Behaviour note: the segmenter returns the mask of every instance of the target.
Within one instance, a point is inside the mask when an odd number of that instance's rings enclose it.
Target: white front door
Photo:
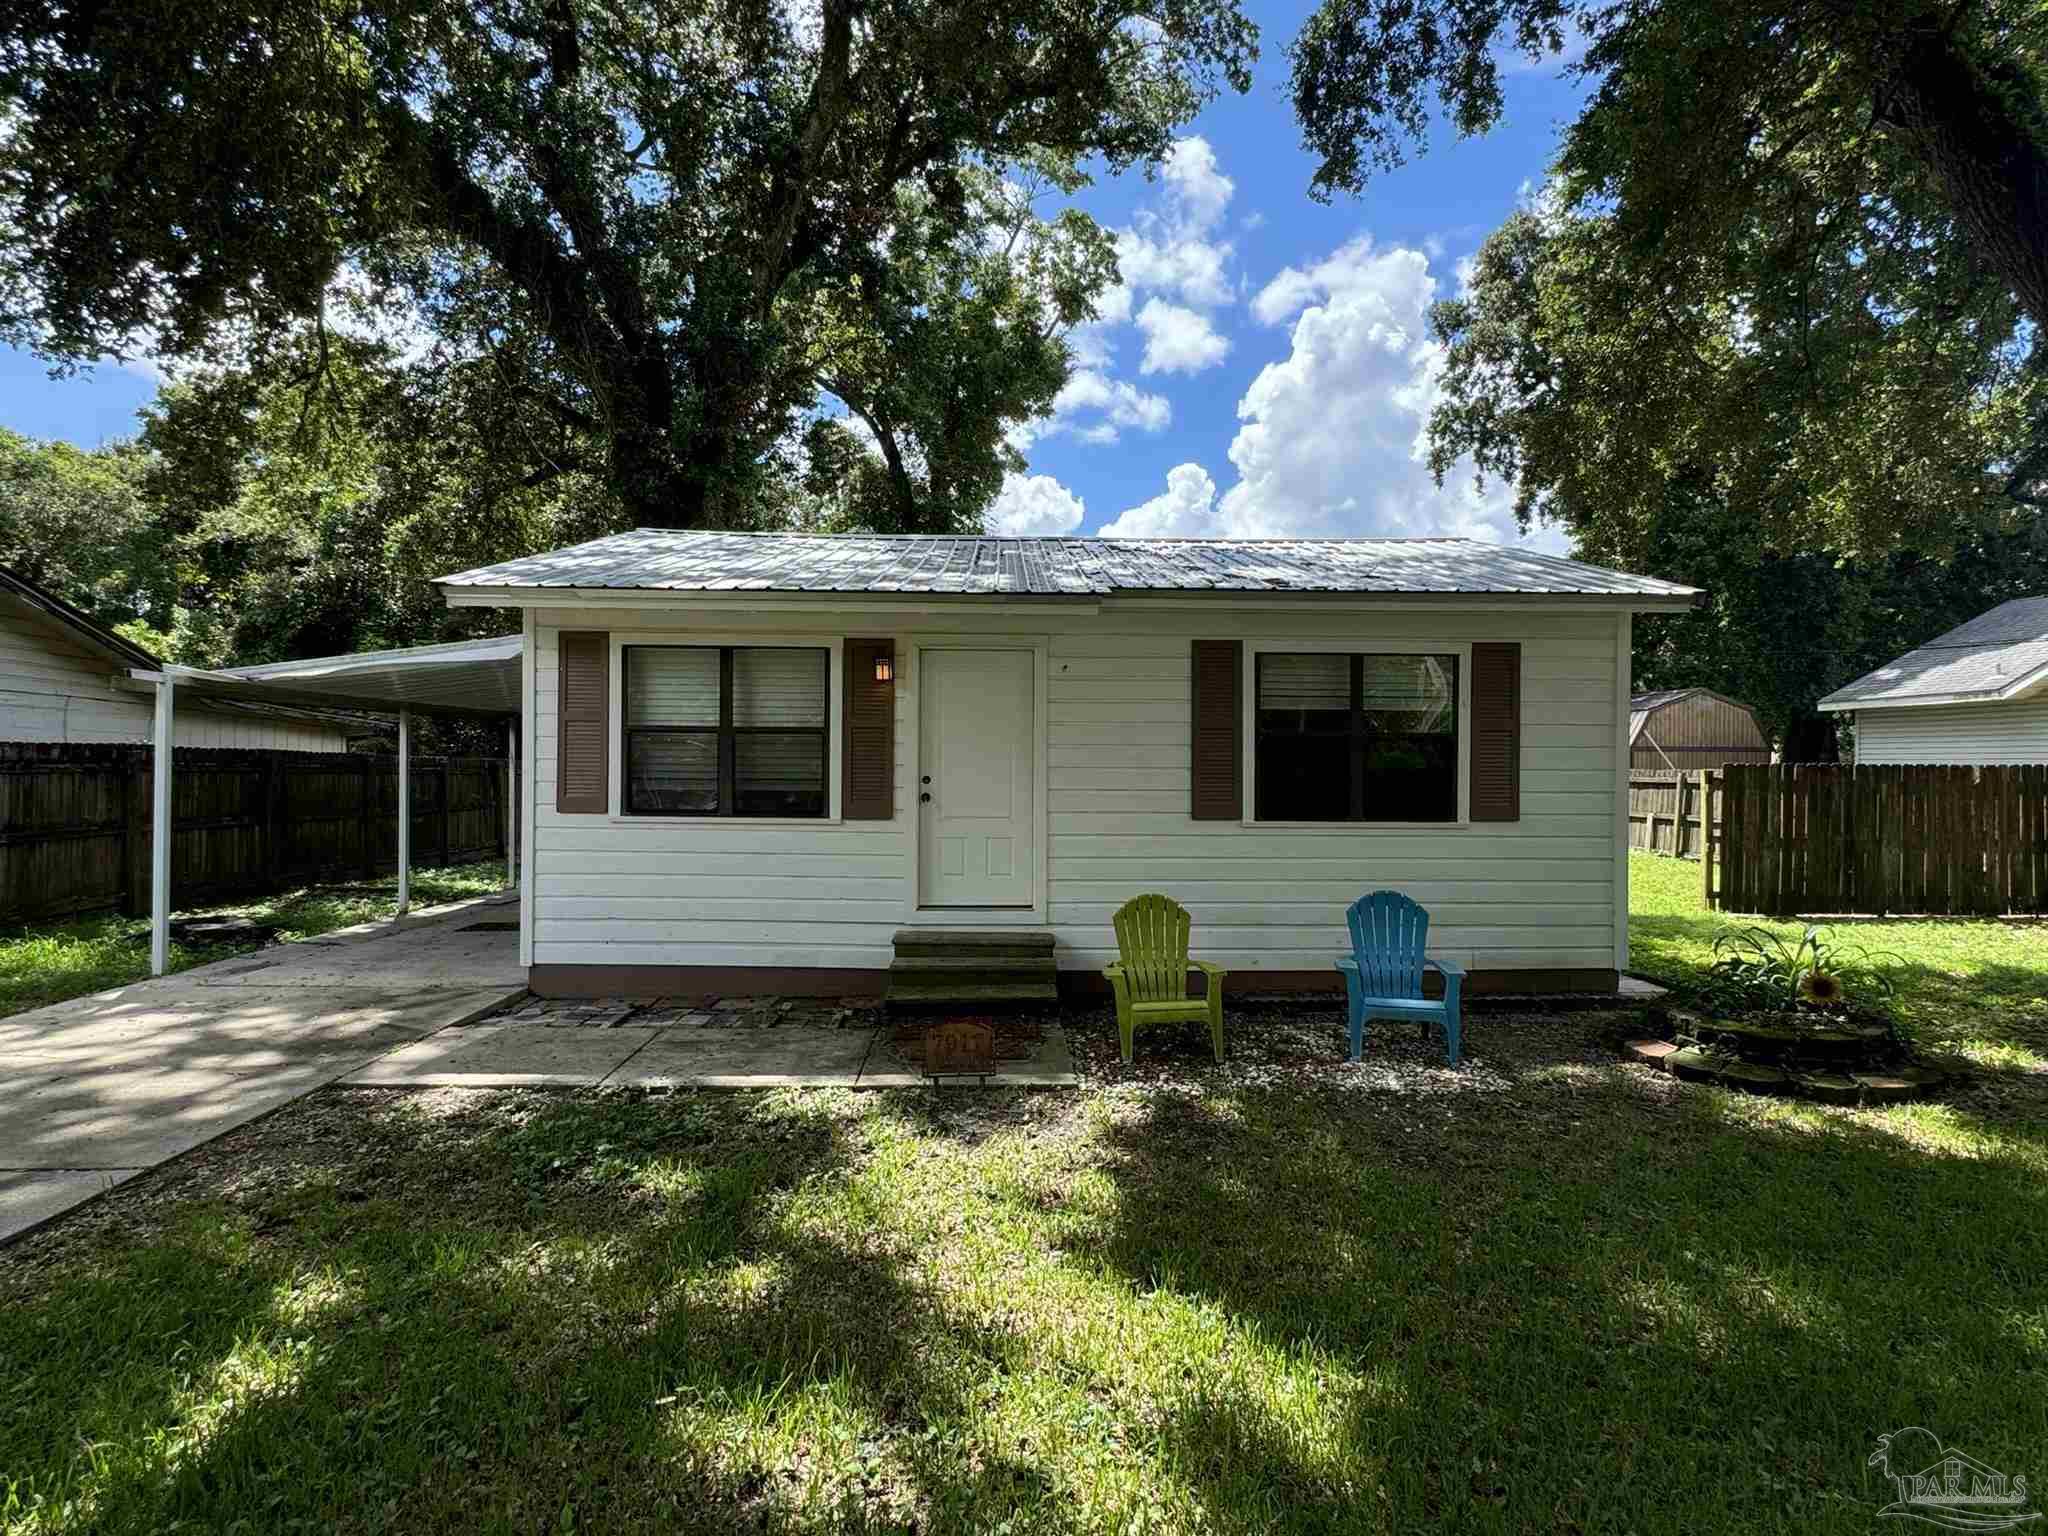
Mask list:
[[[921,878],[920,905],[945,907],[1031,907],[1036,870],[1035,795],[1034,655],[1031,651],[926,649],[921,652],[919,801]]]

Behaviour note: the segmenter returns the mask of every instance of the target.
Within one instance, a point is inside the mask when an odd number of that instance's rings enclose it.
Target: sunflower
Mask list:
[[[1799,994],[1807,1002],[1818,1005],[1829,1005],[1841,1001],[1844,989],[1836,977],[1824,971],[1814,970],[1806,973],[1799,985]]]

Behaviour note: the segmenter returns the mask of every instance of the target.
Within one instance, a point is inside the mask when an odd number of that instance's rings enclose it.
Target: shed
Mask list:
[[[1694,771],[1734,763],[1769,763],[1773,753],[1751,709],[1746,705],[1704,688],[1692,687],[1634,694],[1630,702],[1629,745],[1633,769]]]
[[[1824,697],[1819,709],[1854,717],[1856,762],[1877,765],[1914,764],[2000,765],[2048,763],[2048,595],[2007,601]]]
[[[939,955],[964,982],[988,956],[1051,955],[1060,987],[1096,987],[1116,948],[1110,918],[1129,896],[1158,890],[1190,908],[1201,954],[1229,968],[1232,988],[1336,988],[1347,905],[1369,889],[1398,888],[1430,909],[1430,950],[1467,968],[1469,990],[1613,991],[1627,962],[1627,796],[1632,613],[1694,608],[1704,595],[1684,586],[1466,539],[1245,541],[752,534],[642,529],[441,579],[448,602],[521,614],[521,954],[534,990],[553,995],[875,995]]]

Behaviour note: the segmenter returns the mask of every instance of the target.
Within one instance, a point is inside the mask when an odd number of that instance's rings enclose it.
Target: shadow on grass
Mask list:
[[[1871,1514],[1862,1461],[1880,1431],[1925,1422],[1998,1466],[2035,1465],[2048,1428],[2038,1390],[2048,1379],[2048,1342],[2034,1280],[2048,1260],[2048,1133],[2039,1127],[1997,1133],[1982,1157],[1938,1156],[1887,1129],[1839,1116],[1756,1119],[1757,1105],[1690,1092],[1669,1108],[1639,1098],[1619,1074],[1560,1105],[1405,1104],[1304,1106],[1297,1095],[1245,1094],[1224,1102],[1158,1094],[1118,1118],[1106,1140],[1114,1198],[1066,1242],[1124,1284],[1213,1306],[1262,1350],[1329,1383],[1323,1435],[1303,1435],[1297,1403],[1229,1378],[1171,1414],[1160,1430],[1166,1462],[1214,1469],[1201,1485],[1212,1517],[1306,1530],[1348,1528],[1371,1487],[1395,1518],[1490,1525],[1748,1527],[1780,1521],[1864,1529]]]
[[[1427,1522],[1491,1529],[1867,1529],[1876,1499],[1862,1463],[1879,1432],[1921,1422],[1990,1464],[2025,1472],[2048,1441],[2048,1342],[2037,1279],[2048,1267],[2048,1127],[1968,1127],[1970,1156],[1916,1139],[1900,1118],[1780,1111],[1537,1050],[1502,1064],[1482,1093],[1445,1073],[1431,1092],[1161,1091],[1078,1097],[782,1096],[320,1095],[242,1138],[162,1235],[120,1223],[0,1301],[0,1358],[35,1363],[0,1392],[0,1508],[46,1500],[44,1528],[536,1529],[616,1529],[1411,1530]]]
[[[135,1247],[111,1243],[0,1311],[0,1357],[37,1365],[0,1388],[0,1513],[60,1530],[87,1513],[96,1530],[158,1530],[179,1522],[215,1529],[729,1529],[786,1523],[857,1527],[900,1505],[952,1529],[974,1528],[974,1510],[1046,1497],[1046,1476],[1031,1464],[928,1433],[888,1434],[888,1455],[863,1457],[880,1430],[956,1419],[1000,1356],[999,1344],[911,1287],[902,1254],[876,1233],[818,1225],[803,1216],[814,1191],[857,1185],[861,1149],[850,1120],[786,1105],[758,1116],[730,1112],[734,1102],[632,1100],[548,1102],[513,1128],[389,1117],[333,1166],[281,1178],[253,1199],[185,1208],[169,1231]]]

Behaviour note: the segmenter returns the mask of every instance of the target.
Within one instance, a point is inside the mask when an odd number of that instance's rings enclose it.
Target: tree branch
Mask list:
[[[1980,260],[2007,282],[2034,324],[2048,328],[2048,120],[2038,108],[2038,88],[2014,61],[1984,58],[1947,32],[1922,28],[1869,41],[1869,32],[1850,20],[1844,36],[1864,38],[1865,61],[1873,77],[1876,117],[1921,163],[1936,181]],[[1850,8],[1852,0],[1833,0],[1834,9]]]
[[[770,186],[768,223],[757,252],[756,283],[757,303],[764,306],[794,269],[790,262],[810,180],[831,137],[845,117],[852,96],[851,57],[854,0],[825,0],[819,62],[795,145],[776,170]]]

